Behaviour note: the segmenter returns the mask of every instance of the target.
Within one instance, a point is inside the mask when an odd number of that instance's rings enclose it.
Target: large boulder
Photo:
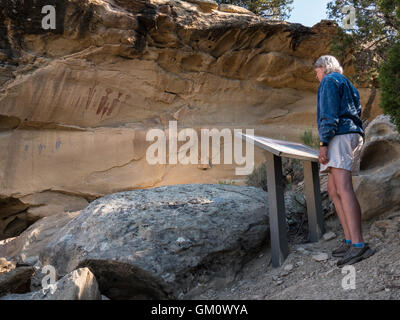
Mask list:
[[[267,193],[258,188],[220,185],[195,184],[170,186],[115,193],[101,198],[94,201],[78,215],[57,232],[41,251],[39,256],[43,265],[52,264],[60,276],[80,267],[89,267],[98,280],[101,293],[112,299],[163,299],[184,297],[196,286],[206,285],[215,280],[221,285],[231,282],[246,261],[252,258],[262,247],[267,245],[269,231]]]
[[[400,136],[395,127],[391,122],[389,116],[380,115],[370,123],[366,129],[366,141],[361,153],[360,170],[360,176],[353,176],[354,187],[357,197],[360,203],[362,214],[362,219],[367,220],[386,212],[398,209],[400,205]]]

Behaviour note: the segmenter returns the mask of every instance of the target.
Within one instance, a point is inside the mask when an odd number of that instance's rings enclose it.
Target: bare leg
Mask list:
[[[333,176],[331,172],[328,176],[328,193],[330,197],[334,203],[335,208],[340,221],[344,232],[345,238],[349,240],[351,239],[351,235],[346,221],[346,217],[343,210],[342,206],[341,201],[337,193],[337,192]]]
[[[352,243],[358,243],[363,242],[361,226],[361,209],[353,188],[351,172],[345,169],[335,168],[331,167],[331,174],[333,175],[336,191],[340,199],[341,206],[343,210],[348,229],[350,233]]]

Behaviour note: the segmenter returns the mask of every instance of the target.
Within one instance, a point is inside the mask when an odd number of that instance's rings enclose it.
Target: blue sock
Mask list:
[[[347,244],[351,244],[352,243],[351,240],[345,239],[345,241]]]
[[[364,247],[365,243],[363,242],[359,242],[361,243],[353,243],[353,246],[356,247],[360,248]]]

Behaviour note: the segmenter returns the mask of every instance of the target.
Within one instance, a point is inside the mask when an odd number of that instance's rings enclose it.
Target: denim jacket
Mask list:
[[[364,139],[366,137],[362,126],[360,96],[358,91],[345,76],[335,71],[324,76],[318,88],[317,99],[317,121],[319,134],[321,142],[329,143],[332,138],[336,135],[351,133],[360,133]]]

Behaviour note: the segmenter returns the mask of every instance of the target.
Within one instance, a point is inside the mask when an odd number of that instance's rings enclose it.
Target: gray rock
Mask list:
[[[21,294],[10,294],[0,297],[0,300],[34,300],[33,298],[35,294],[35,292],[27,292],[29,293]]]
[[[0,274],[6,272],[8,272],[15,268],[16,266],[15,262],[7,260],[5,257],[0,257]]]
[[[101,300],[101,296],[96,279],[88,268],[80,268],[68,274],[53,284],[53,286],[38,291],[17,295],[9,295],[1,298],[0,300]]]
[[[244,14],[255,15],[254,13],[242,7],[234,5],[229,4],[221,3],[219,7],[219,11],[233,13]]]
[[[336,238],[336,234],[334,232],[330,231],[326,233],[323,236],[323,240],[328,241],[333,239]]]
[[[304,262],[302,261],[297,261],[296,263],[296,267],[299,267],[304,265]]]
[[[293,264],[288,264],[284,266],[284,270],[286,271],[290,271],[293,270],[294,267]]]
[[[296,251],[300,253],[306,254],[307,252],[307,251],[304,247],[298,246],[300,247],[295,248]]]
[[[321,253],[317,254],[312,256],[312,257],[315,261],[322,262],[328,260],[329,257],[327,253]]]
[[[43,277],[47,274],[41,272],[43,267],[39,260],[33,266],[33,273],[31,278],[30,291],[36,291],[41,289],[42,287],[42,281]]]
[[[361,152],[360,171],[360,175],[353,177],[354,189],[361,208],[362,216],[362,220],[368,220],[380,215],[384,212],[389,212],[400,205],[400,134],[397,132],[394,124],[390,122],[390,116],[380,115],[371,122],[365,130],[366,140]]]
[[[30,280],[33,273],[33,267],[24,266],[22,267],[18,267],[7,272],[0,274],[0,296],[4,295],[8,293],[24,293],[29,292],[30,288]]]
[[[327,277],[332,275],[331,274],[337,270],[337,268],[333,268],[335,269],[331,269],[324,273],[326,274],[323,274]],[[336,262],[335,263],[336,265]]]
[[[52,288],[43,289],[37,292],[35,299],[46,300],[101,300],[101,295],[99,289],[98,284],[95,277],[91,271],[87,268],[80,268],[68,274],[62,278],[54,284],[54,292]]]
[[[54,265],[58,274],[63,275],[79,267],[87,266],[95,275],[102,293],[111,299],[156,299],[175,298],[182,292],[187,295],[198,283],[207,284],[215,277],[223,278],[226,284],[232,282],[244,263],[256,256],[269,238],[267,194],[259,188],[227,185],[203,184],[177,185],[115,193],[95,200],[77,216],[63,227],[41,251],[40,255],[41,263]]]
[[[47,243],[55,233],[65,225],[74,217],[79,214],[79,210],[75,212],[62,213],[40,219],[33,224],[26,230],[16,237],[12,238],[7,241],[0,241],[0,256],[9,257],[19,263],[24,264],[34,265],[38,263],[38,253]]]
[[[218,9],[218,3],[212,0],[184,0],[187,2],[193,3],[197,5],[203,10],[208,12],[214,10]]]
[[[42,285],[43,278],[48,277],[49,272],[47,271],[49,270],[45,270],[43,265],[38,260],[33,266],[34,271],[32,276],[31,278],[30,291],[37,291],[42,289],[43,287],[43,283]],[[57,278],[54,280],[58,280]]]

